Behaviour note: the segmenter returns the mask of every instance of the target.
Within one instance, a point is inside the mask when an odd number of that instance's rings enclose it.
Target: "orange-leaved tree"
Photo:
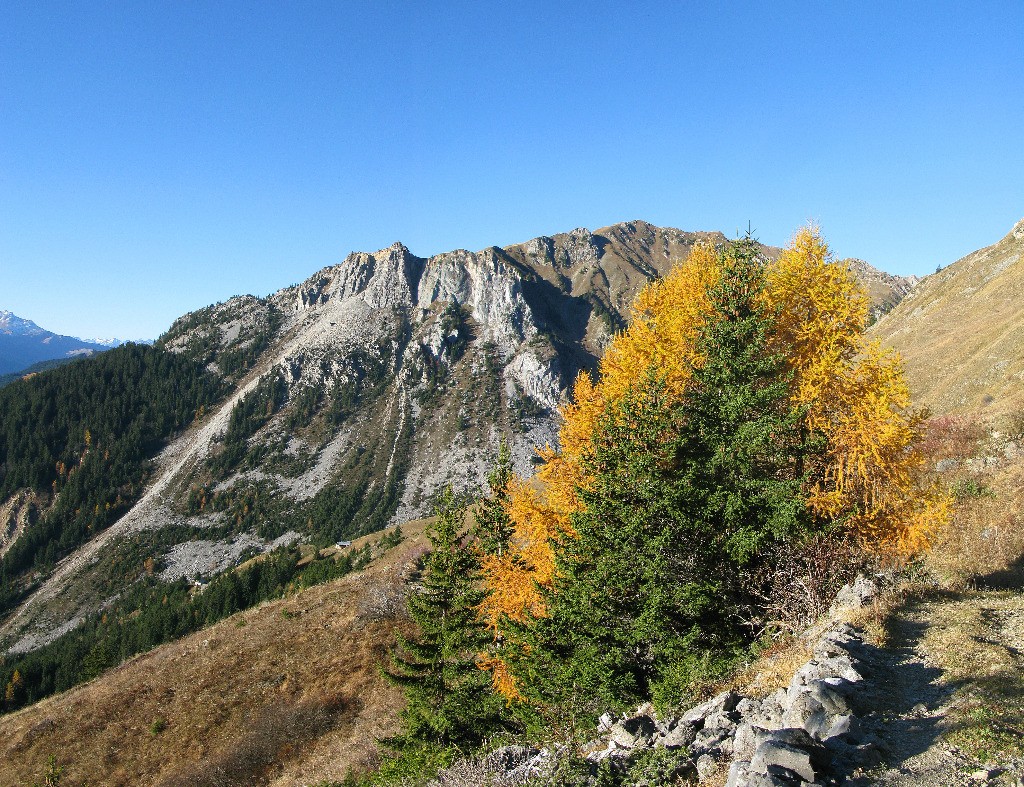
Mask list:
[[[817,228],[801,229],[777,260],[760,259],[764,274],[754,299],[768,324],[767,347],[783,361],[791,406],[798,415],[804,442],[817,448],[794,455],[795,475],[802,479],[806,510],[817,528],[843,527],[868,550],[904,557],[924,547],[949,510],[944,497],[919,487],[915,478],[922,460],[916,449],[922,418],[912,411],[898,356],[864,339],[868,300],[848,269],[834,261]],[[556,591],[560,545],[576,537],[574,523],[595,488],[593,456],[599,433],[612,431],[625,401],[636,395],[638,381],[657,379],[659,407],[679,408],[689,393],[691,381],[703,364],[702,341],[709,322],[728,318],[713,310],[712,295],[720,285],[728,253],[703,244],[664,278],[649,285],[638,295],[629,327],[613,339],[600,363],[595,379],[583,372],[574,385],[572,401],[561,409],[560,450],[541,449],[543,464],[533,480],[514,479],[508,484],[506,510],[514,534],[503,554],[484,556],[483,571],[488,593],[480,611],[496,631],[510,624],[523,625],[547,615],[546,600]],[[515,680],[502,660],[491,659],[497,688],[509,699],[518,696]]]
[[[808,480],[808,505],[816,516],[827,522],[842,522],[870,551],[902,557],[924,550],[940,524],[949,516],[949,498],[917,484],[923,459],[917,446],[922,435],[922,413],[910,409],[910,396],[898,354],[866,339],[868,298],[847,267],[835,263],[818,229],[806,228],[801,230],[770,268],[766,296],[776,312],[777,341],[793,369],[792,401],[805,409],[805,428],[823,438],[824,450]]]

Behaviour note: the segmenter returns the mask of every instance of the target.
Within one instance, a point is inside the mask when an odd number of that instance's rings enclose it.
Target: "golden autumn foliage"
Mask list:
[[[628,393],[631,383],[653,368],[664,373],[668,397],[681,398],[692,368],[698,363],[696,340],[710,306],[708,293],[719,277],[719,261],[714,247],[699,244],[684,263],[674,268],[665,278],[652,282],[637,296],[630,326],[615,337],[600,361],[596,384],[586,372],[580,374],[574,384],[572,402],[561,408],[560,453],[548,447],[539,450],[543,463],[533,483],[516,480],[509,486],[508,514],[516,530],[509,551],[500,557],[486,556],[483,562],[483,574],[490,594],[481,609],[484,616],[495,629],[504,616],[521,622],[529,615],[544,614],[538,587],[549,587],[554,577],[553,540],[571,534],[570,515],[580,508],[578,490],[588,484],[582,461],[590,452],[597,421]]]
[[[918,487],[920,416],[912,411],[899,356],[865,340],[868,298],[847,268],[835,263],[817,227],[800,229],[778,260],[767,262],[766,308],[774,317],[773,348],[785,358],[792,373],[789,400],[803,412],[803,430],[822,439],[824,448],[807,470],[806,507],[821,525],[837,523],[847,528],[868,549],[901,557],[922,550],[950,511],[945,497]],[[665,277],[648,285],[637,297],[629,327],[614,338],[600,362],[595,380],[583,372],[574,384],[572,402],[561,409],[560,450],[541,449],[543,464],[533,481],[515,480],[510,484],[507,511],[515,531],[510,547],[501,557],[486,556],[482,570],[490,594],[480,611],[496,630],[506,617],[519,622],[545,613],[540,589],[551,586],[555,574],[554,543],[572,536],[571,515],[582,508],[578,493],[591,483],[584,470],[598,422],[614,413],[635,382],[654,372],[662,380],[667,407],[682,400],[693,370],[701,366],[697,340],[711,310],[709,292],[722,275],[719,255],[712,246],[702,245]],[[515,695],[514,682],[501,664],[494,665],[495,687],[509,698]]]
[[[805,428],[825,437],[825,456],[808,492],[808,507],[824,521],[842,520],[869,550],[903,556],[923,550],[950,512],[947,497],[917,487],[916,476],[923,459],[916,447],[921,435],[921,415],[910,410],[910,396],[899,355],[865,339],[863,333],[867,323],[867,297],[848,270],[833,262],[829,249],[816,228],[806,228],[798,232],[778,261],[770,267],[767,296],[776,313],[776,338],[794,373],[791,397],[794,404],[806,408]]]

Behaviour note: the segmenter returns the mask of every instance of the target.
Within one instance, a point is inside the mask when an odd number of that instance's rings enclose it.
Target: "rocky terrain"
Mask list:
[[[871,302],[870,315],[872,320],[876,321],[897,306],[914,288],[921,279],[916,276],[899,276],[880,271],[864,261],[856,258],[840,260],[840,264],[847,265],[867,291]]]
[[[886,618],[887,639],[875,625],[864,628],[880,598],[878,583],[863,577],[842,589],[827,616],[802,634],[794,651],[809,651],[810,658],[792,671],[786,686],[767,693],[754,685],[741,691],[727,690],[680,714],[661,718],[649,704],[619,718],[607,713],[599,722],[598,736],[582,748],[595,785],[601,763],[643,785],[704,784],[728,787],[792,787],[837,784],[938,787],[987,784],[1015,787],[1024,781],[1024,734],[1019,726],[1024,685],[1021,680],[1024,610],[1019,589],[1011,593],[988,590],[945,593],[933,589],[898,605]],[[460,761],[440,774],[431,787],[554,785],[574,752],[566,747],[505,746],[478,758]]]

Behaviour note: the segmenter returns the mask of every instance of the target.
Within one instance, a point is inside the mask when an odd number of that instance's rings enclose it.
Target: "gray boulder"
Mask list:
[[[757,746],[749,767],[750,772],[791,779],[796,777],[805,782],[816,782],[821,777],[827,777],[831,763],[831,756],[828,750],[820,743],[814,740],[805,730],[789,728],[765,733],[759,736]]]
[[[654,720],[648,716],[644,715],[626,719],[613,725],[609,734],[610,739],[623,748],[632,748],[642,745],[649,744],[651,739],[657,731]]]
[[[662,737],[658,741],[667,749],[672,750],[692,746],[697,734],[697,729],[694,725],[683,722],[679,722]]]
[[[879,592],[878,584],[864,576],[859,576],[854,581],[840,589],[829,610],[829,615],[834,617],[844,610],[857,609],[862,608],[876,599]]]
[[[730,690],[720,694],[710,700],[695,707],[683,714],[681,720],[693,724],[701,722],[709,716],[717,712],[731,712],[735,710],[741,699],[740,695]]]

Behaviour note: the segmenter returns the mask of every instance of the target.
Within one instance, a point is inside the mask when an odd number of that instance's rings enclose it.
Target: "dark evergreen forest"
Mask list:
[[[150,457],[175,433],[189,424],[224,393],[224,384],[195,360],[154,347],[127,344],[95,357],[61,367],[0,389],[0,500],[20,489],[31,489],[45,501],[57,500],[47,513],[31,523],[0,563],[0,612],[8,609],[19,599],[18,581],[27,571],[45,571],[64,555],[120,518],[141,494],[147,477]]]

